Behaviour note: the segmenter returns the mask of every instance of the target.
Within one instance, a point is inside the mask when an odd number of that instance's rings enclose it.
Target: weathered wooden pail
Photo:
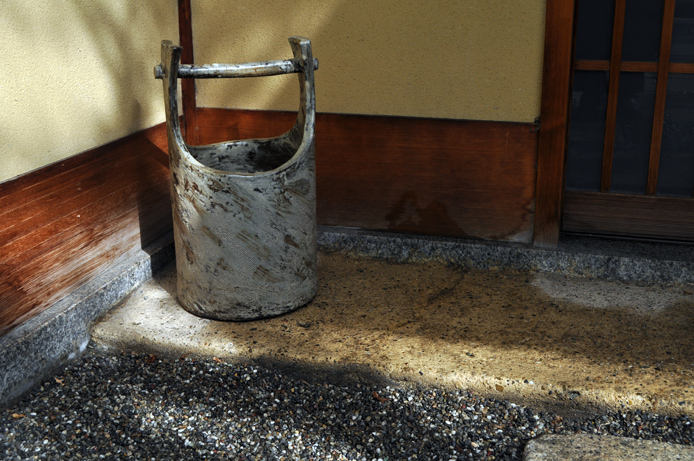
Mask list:
[[[314,72],[318,65],[312,54],[310,40],[293,36],[290,41],[294,58],[289,60],[229,65],[180,65],[181,48],[168,41],[162,42],[162,63],[155,68],[155,77],[163,79],[169,147],[177,274],[178,300],[187,311],[203,317],[221,320],[249,320],[278,315],[304,305],[314,297],[317,287],[317,265],[315,181],[315,105]],[[300,106],[296,122],[289,132],[274,138],[234,141],[202,146],[187,145],[183,140],[178,114],[177,87],[179,78],[253,77],[285,74],[298,72],[301,92]]]

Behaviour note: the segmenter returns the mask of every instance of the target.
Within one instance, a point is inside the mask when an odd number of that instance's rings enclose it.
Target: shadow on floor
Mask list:
[[[175,268],[169,267],[96,326],[93,337],[99,342],[120,347],[237,358],[302,367],[334,367],[333,373],[346,379],[352,370],[371,370],[385,379],[406,379],[465,387],[495,396],[579,406],[632,407],[667,413],[694,413],[694,296],[689,286],[658,286],[551,275],[527,271],[470,269],[434,263],[396,263],[324,252],[319,259],[319,293],[310,304],[288,315],[253,322],[229,323],[199,319],[182,310],[175,300]]]

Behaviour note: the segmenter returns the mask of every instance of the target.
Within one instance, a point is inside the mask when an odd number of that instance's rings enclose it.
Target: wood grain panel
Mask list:
[[[0,184],[0,335],[35,315],[104,270],[171,230],[171,219],[166,132],[163,124]]]
[[[318,223],[327,225],[423,234],[529,242],[532,236],[537,145],[537,133],[531,133],[532,124],[461,121],[396,117],[318,114],[316,130]],[[232,110],[198,108],[199,142],[204,144],[234,139],[276,136],[292,127],[296,114],[283,112]]]
[[[593,192],[567,191],[565,197],[565,210],[562,230],[569,232],[636,237],[694,241],[694,199],[650,196],[640,196]]]

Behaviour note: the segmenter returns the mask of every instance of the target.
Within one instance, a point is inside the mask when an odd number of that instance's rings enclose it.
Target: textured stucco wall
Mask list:
[[[0,28],[3,40],[0,74],[0,181],[7,179],[164,121],[164,115],[161,82],[153,78],[152,67],[160,61],[160,41],[165,38],[178,40],[177,3],[172,0],[150,0],[139,2],[128,0],[6,0],[0,9]]]
[[[320,59],[320,69],[316,74],[318,111],[325,112],[529,122],[539,115],[544,28],[545,0],[354,0],[275,0],[266,2],[254,0],[193,0],[194,51],[196,63],[222,62],[227,63],[287,58],[291,55],[286,39],[293,34],[312,38],[315,56]],[[283,76],[262,79],[198,81],[198,102],[199,106],[261,109],[295,109],[299,100],[296,78]]]

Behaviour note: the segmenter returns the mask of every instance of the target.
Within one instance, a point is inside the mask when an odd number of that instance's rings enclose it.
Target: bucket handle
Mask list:
[[[290,59],[236,64],[218,64],[196,65],[185,64],[179,65],[177,78],[239,78],[250,77],[269,76],[304,72],[304,61],[300,59]],[[161,64],[154,67],[154,74],[156,79],[160,79],[164,78],[164,70]],[[318,59],[313,58],[313,65],[315,71],[319,68]]]

